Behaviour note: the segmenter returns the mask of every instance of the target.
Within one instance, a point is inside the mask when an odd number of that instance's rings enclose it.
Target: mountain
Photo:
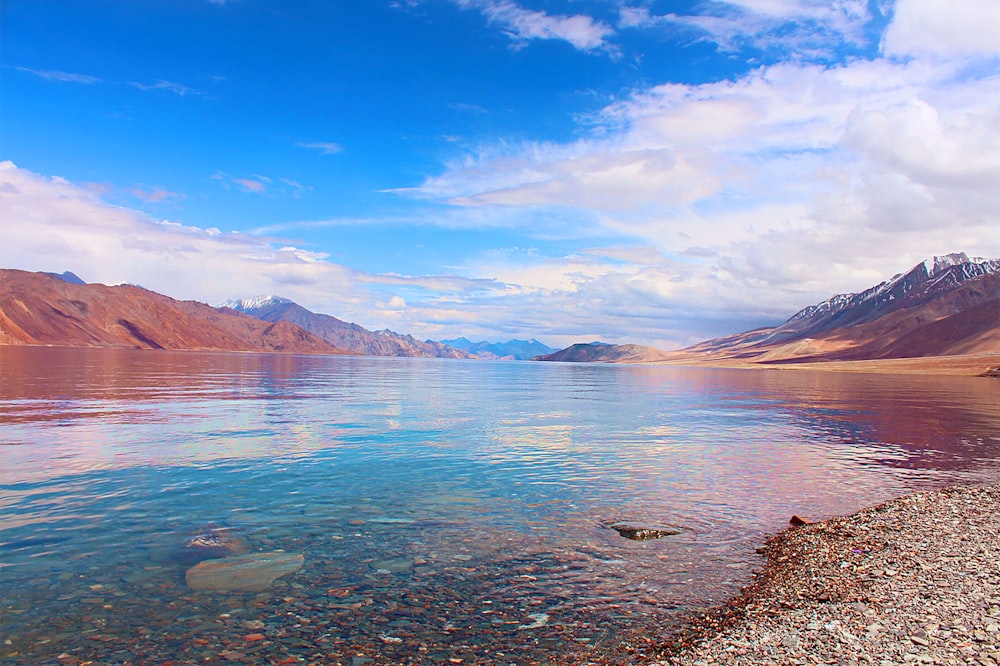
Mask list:
[[[228,300],[222,307],[270,322],[290,322],[340,348],[356,354],[376,356],[459,358],[474,358],[472,354],[437,342],[429,341],[422,342],[408,335],[403,335],[387,330],[373,332],[353,323],[348,323],[329,315],[314,313],[288,299],[275,296],[261,296],[257,298]]]
[[[60,274],[46,272],[45,274],[62,280],[68,283],[82,285],[87,283],[74,273],[70,271],[66,271]]]
[[[345,352],[290,323],[269,324],[255,318],[191,301],[179,301],[139,287],[128,285],[110,287],[99,284],[80,284],[60,275],[0,269],[0,345],[42,345],[96,347],[126,347],[152,349],[238,351],[337,354]]]
[[[721,359],[741,359],[759,362],[788,362],[906,358],[1000,352],[1000,260],[968,257],[964,252],[929,259],[862,292],[835,295],[820,303],[804,308],[777,327],[761,329],[705,342],[683,350],[681,354]]]
[[[535,357],[552,353],[557,350],[550,347],[533,338],[529,340],[519,340],[513,339],[506,342],[489,343],[485,341],[473,342],[464,337],[450,340],[442,340],[441,343],[470,353],[482,358],[491,358],[521,360],[529,360]]]
[[[931,258],[862,292],[836,295],[803,309],[776,327],[758,329],[710,340],[676,352],[663,352],[652,348],[633,345],[578,344],[534,360],[590,362],[662,362],[700,364],[776,364],[988,355],[987,363],[1000,362],[1000,259],[970,258],[965,252]]]
[[[670,354],[651,347],[631,344],[619,345],[614,345],[598,342],[591,343],[578,343],[556,352],[536,357],[532,360],[541,361],[584,362],[628,363],[639,363],[660,361],[670,359]]]

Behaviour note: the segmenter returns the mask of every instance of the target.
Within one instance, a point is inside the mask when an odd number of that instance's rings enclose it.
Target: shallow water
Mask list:
[[[654,651],[658,636],[687,611],[718,603],[746,583],[760,561],[753,551],[765,534],[781,530],[792,513],[816,518],[849,512],[908,491],[1000,479],[1000,381],[986,378],[938,378],[781,371],[132,351],[0,348],[0,644],[3,663],[241,662],[250,663],[463,663],[548,664],[628,660]],[[259,593],[191,591],[175,554],[188,538],[211,526],[226,526],[247,538],[253,549],[303,553],[306,565]],[[606,525],[617,519],[680,526],[682,534],[646,541],[628,541]]]

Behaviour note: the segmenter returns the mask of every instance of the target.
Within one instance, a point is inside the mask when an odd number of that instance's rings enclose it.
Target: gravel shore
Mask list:
[[[792,528],[770,539],[761,549],[768,559],[764,569],[741,595],[717,611],[693,619],[690,626],[675,638],[657,665],[870,664],[972,664],[994,666],[1000,663],[1000,485],[988,487],[964,487],[911,495],[847,516]]]

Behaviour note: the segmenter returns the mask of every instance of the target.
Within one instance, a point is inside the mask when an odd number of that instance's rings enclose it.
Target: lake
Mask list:
[[[653,652],[666,631],[688,612],[720,603],[739,589],[763,562],[754,550],[767,535],[784,529],[792,513],[816,519],[846,513],[911,491],[1000,480],[1000,380],[704,368],[0,347],[0,657],[3,663],[130,663],[529,664],[628,663]],[[304,565],[258,592],[191,590],[179,554],[191,538],[216,528],[241,536],[253,550],[302,554]],[[609,526],[617,521],[675,528],[676,534],[640,541],[625,538]]]

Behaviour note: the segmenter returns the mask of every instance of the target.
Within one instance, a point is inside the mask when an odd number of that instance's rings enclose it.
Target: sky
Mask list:
[[[272,294],[371,329],[388,328],[424,339],[538,339],[554,347],[585,341],[649,344],[666,350],[780,321],[832,294],[861,291],[934,255],[959,252],[1000,258],[1000,5],[991,0],[34,0],[4,0],[0,6],[0,267],[75,273],[90,282],[138,284],[173,297],[220,304],[226,299]]]

